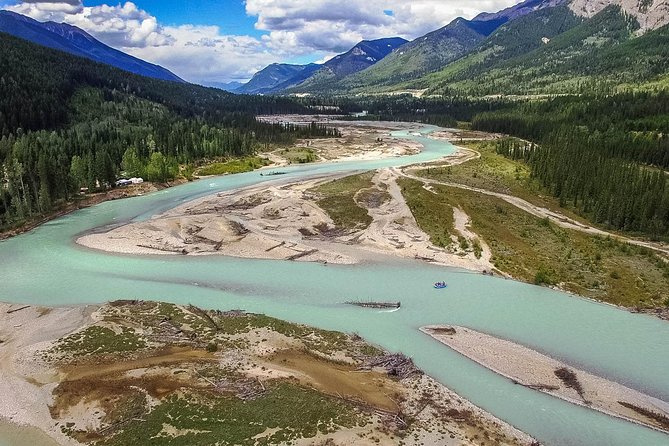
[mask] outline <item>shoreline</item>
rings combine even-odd
[[[547,394],[559,399],[664,433],[669,435],[669,425],[654,420],[629,407],[621,406],[621,402],[655,413],[669,420],[669,403],[600,376],[574,368],[563,362],[537,351],[508,340],[464,327],[452,325],[428,325],[420,328],[420,331],[469,359],[516,384]],[[561,369],[570,371],[573,375],[573,381],[569,383],[558,377],[556,372]]]
[[[477,257],[472,253],[461,253],[452,247],[442,248],[432,245],[427,235],[418,226],[404,199],[396,181],[401,175],[398,169],[388,168],[373,171],[372,189],[386,198],[380,203],[363,203],[355,197],[358,206],[365,208],[372,221],[368,228],[340,231],[326,212],[318,206],[317,199],[311,190],[322,184],[357,172],[332,173],[293,180],[264,183],[212,194],[183,204],[143,222],[124,224],[103,232],[95,231],[81,234],[76,240],[77,244],[99,251],[133,255],[222,255],[241,258],[306,261],[336,264],[358,264],[377,254],[414,259],[480,273],[493,270],[490,250],[484,246],[484,255]],[[412,129],[420,125],[412,123],[358,122],[343,122],[343,138],[316,140],[312,146],[322,162],[332,162],[388,158],[412,154],[419,150],[420,143],[390,137],[386,143],[379,136],[396,129]],[[456,145],[456,151],[443,157],[438,161],[456,164],[468,161],[479,153]],[[477,236],[469,230],[469,216],[456,209],[458,232],[471,240]],[[445,140],[447,135],[439,134],[436,139]],[[377,145],[370,150],[364,142]]]

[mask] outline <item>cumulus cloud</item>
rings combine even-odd
[[[256,20],[255,27],[264,33],[260,38],[243,35],[229,35],[222,33],[218,26],[189,25],[171,26],[162,25],[151,13],[140,8],[132,1],[111,5],[85,6],[85,0],[9,0],[15,2],[5,8],[41,21],[63,22],[82,28],[104,43],[146,60],[166,67],[186,80],[203,83],[247,79],[255,72],[268,64],[298,57],[325,60],[335,54],[347,50],[361,40],[395,36],[412,39],[445,25],[458,16],[470,18],[483,11],[493,12],[515,4],[518,0],[350,0],[343,3],[339,0],[243,0],[248,15]]]
[[[15,12],[26,15],[41,21],[49,21],[64,22],[81,28],[94,35],[108,45],[116,47],[139,47],[168,45],[172,43],[170,36],[166,33],[158,23],[157,19],[131,2],[110,6],[105,4],[93,7],[85,7],[80,0],[70,0],[54,2],[43,0],[39,1],[22,2],[7,8]]]
[[[342,51],[349,48],[360,40],[396,36],[412,39],[443,26],[458,17],[472,18],[482,11],[496,11],[515,4],[519,0],[357,0],[349,0],[343,6],[341,0],[313,0],[306,2],[295,0],[246,0],[246,10],[248,15],[257,16],[256,28],[268,32],[266,39],[270,47],[306,52],[316,50],[331,52]]]

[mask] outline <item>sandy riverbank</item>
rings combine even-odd
[[[330,174],[293,183],[287,183],[279,178],[272,182],[218,194],[185,204],[144,222],[128,224],[104,233],[87,234],[78,239],[77,243],[93,249],[126,254],[194,255],[217,254],[243,258],[306,261],[341,264],[354,264],[388,255],[422,260],[432,263],[477,271],[492,270],[490,249],[483,243],[483,254],[477,258],[473,252],[456,254],[457,248],[443,248],[435,246],[418,226],[396,182],[401,172],[395,169],[381,169],[374,175],[372,191],[380,200],[366,200],[358,195],[357,204],[366,210],[373,222],[366,228],[350,232],[338,230],[326,212],[317,205],[318,197],[310,191],[322,183],[338,178],[342,174]],[[392,123],[342,122],[343,142],[333,139],[312,141],[321,159],[359,160],[411,154],[416,150],[415,143],[392,138],[379,142],[392,129],[413,128],[413,124]],[[469,228],[469,218],[462,210],[454,209],[454,218],[458,234],[470,241],[477,237]],[[477,152],[462,148],[444,159],[445,163],[459,164],[478,156]],[[453,245],[457,247],[458,241],[454,236]],[[365,149],[376,144],[376,148]]]
[[[620,384],[584,371],[575,369],[562,362],[531,349],[515,343],[459,326],[426,326],[420,330],[463,355],[499,374],[512,380],[516,383],[595,410],[669,433],[669,403],[650,396]]]
[[[264,317],[235,312],[204,312],[195,308],[136,301],[128,301],[98,306],[51,308],[0,304],[0,393],[0,417],[15,425],[30,426],[46,433],[60,445],[79,445],[120,436],[128,420],[124,412],[132,403],[131,413],[143,412],[140,418],[148,420],[147,429],[157,424],[150,414],[176,394],[193,404],[187,395],[200,395],[206,398],[239,398],[251,402],[273,391],[280,383],[295,384],[347,402],[368,422],[358,427],[339,427],[332,432],[309,439],[300,439],[297,444],[376,445],[394,445],[401,434],[406,444],[478,445],[474,438],[488,438],[500,445],[530,445],[532,438],[473,405],[419,371],[405,358],[401,360],[401,377],[390,377],[383,363],[387,361],[397,364],[397,357],[378,351],[364,360],[371,348],[356,336],[339,335],[295,325],[286,332]],[[192,431],[170,427],[170,419],[164,418],[162,432],[177,437]],[[216,353],[204,348],[212,342],[220,345]],[[29,430],[33,438],[41,438],[35,430]],[[104,344],[94,336],[104,336]],[[411,420],[409,425],[403,425],[405,418]],[[135,341],[138,350],[129,347]],[[80,340],[73,343],[71,334]]]
[[[361,200],[357,203],[365,208],[373,221],[367,228],[351,232],[337,231],[331,217],[316,204],[317,197],[310,191],[321,183],[334,179],[332,175],[290,184],[257,185],[204,198],[178,207],[144,222],[128,224],[104,233],[95,233],[82,236],[76,242],[93,249],[126,254],[171,254],[192,255],[215,254],[246,258],[322,262],[341,264],[353,264],[372,259],[377,255],[387,255],[424,260],[432,263],[477,271],[492,270],[489,248],[483,243],[483,254],[479,259],[472,253],[455,254],[449,250],[434,246],[427,235],[419,228],[403,197],[396,181],[399,174],[395,169],[382,169],[375,174],[372,181],[376,191],[384,196],[382,203]],[[465,237],[472,239],[476,237],[469,229],[469,217],[460,210],[455,210],[456,229]]]
[[[0,303],[0,380],[0,417],[16,425],[37,427],[62,445],[73,445],[78,444],[65,435],[54,424],[49,411],[49,405],[53,401],[51,393],[59,379],[59,372],[46,365],[37,352],[49,345],[52,341],[79,329],[92,321],[91,314],[98,308],[89,306],[50,309]]]

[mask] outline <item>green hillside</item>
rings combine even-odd
[[[357,91],[386,86],[391,86],[403,82],[412,80],[442,67],[465,54],[475,47],[485,36],[473,29],[466,20],[458,19],[445,27],[404,45],[400,49],[369,68],[346,78],[335,87],[341,91]]]
[[[546,45],[544,39],[553,39],[561,34],[566,32],[582,23],[583,19],[574,15],[566,6],[544,9],[527,15],[502,26],[487,38],[474,50],[466,56],[450,64],[442,70],[419,79],[411,85],[415,88],[432,88],[457,82],[472,79],[489,70],[513,58],[525,55]]]
[[[179,173],[178,166],[206,158],[239,156],[253,153],[260,144],[291,141],[299,136],[328,133],[326,128],[300,128],[258,123],[255,118],[256,113],[293,113],[306,111],[303,106],[284,98],[235,96],[220,90],[141,77],[118,69],[37,45],[0,33],[0,173],[0,228],[14,226],[48,213],[76,195],[81,187],[100,189],[113,184],[121,171],[162,182],[172,179]]]
[[[666,74],[669,67],[669,43],[667,27],[649,32],[638,38],[634,35],[639,26],[635,19],[626,18],[617,7],[608,7],[593,18],[575,26],[579,19],[572,16],[563,7],[540,13],[512,23],[491,36],[477,51],[437,72],[415,82],[414,85],[429,89],[429,93],[438,94],[458,92],[477,95],[510,94],[579,93],[586,90],[630,84],[639,84],[656,80]],[[569,29],[551,37],[550,33],[559,31],[563,22]],[[539,36],[545,32],[551,40],[543,45]]]

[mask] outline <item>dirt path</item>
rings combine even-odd
[[[631,244],[648,248],[665,255],[669,255],[669,246],[663,244],[633,239],[585,225],[562,214],[549,209],[534,205],[518,197],[455,183],[438,181],[418,176],[410,173],[411,170],[419,170],[414,167],[406,169],[400,170],[401,174],[407,178],[419,181],[426,185],[440,185],[457,188],[495,197],[499,198],[514,206],[539,218],[547,218],[560,227],[603,237],[610,237]]]
[[[489,254],[477,259],[473,253],[458,255],[446,249],[434,245],[427,234],[420,229],[397,183],[400,173],[395,169],[383,169],[378,171],[372,180],[378,188],[387,192],[389,199],[377,207],[368,207],[368,213],[374,219],[369,227],[356,237],[364,248],[388,253],[408,258],[415,258],[440,264],[458,267],[478,271],[489,270],[493,269]],[[471,240],[479,238],[466,228],[469,218],[465,213],[458,229],[464,237]],[[490,250],[486,247],[488,254]]]

